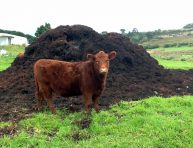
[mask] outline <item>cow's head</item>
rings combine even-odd
[[[94,55],[92,54],[88,54],[87,57],[89,60],[93,61],[95,70],[96,70],[100,73],[98,74],[102,74],[103,75],[108,73],[109,65],[109,61],[115,58],[116,56],[116,52],[114,51],[108,52],[110,53],[106,53],[103,51],[99,51],[98,53]]]

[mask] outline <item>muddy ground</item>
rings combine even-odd
[[[0,121],[17,121],[20,119],[30,115],[34,111],[32,107],[36,104],[35,93],[35,88],[32,68],[35,61],[42,58],[48,58],[69,61],[75,61],[86,60],[87,53],[95,53],[100,50],[108,52],[112,50],[117,50],[117,58],[110,63],[110,69],[107,82],[107,86],[104,92],[100,98],[100,107],[103,109],[109,106],[122,100],[130,101],[135,100],[139,100],[149,96],[157,95],[161,96],[182,95],[193,94],[193,71],[171,70],[166,70],[161,66],[159,66],[157,61],[150,56],[143,47],[132,43],[128,38],[116,33],[110,33],[103,35],[96,32],[93,29],[86,26],[78,25],[72,26],[60,26],[45,33],[25,49],[24,57],[16,58],[11,67],[0,73]],[[83,110],[83,100],[79,97],[73,97],[67,98],[59,97],[55,97],[55,105],[59,108],[67,108],[71,111]]]

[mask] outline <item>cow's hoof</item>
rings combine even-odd
[[[56,110],[52,111],[51,110],[52,114],[56,114]]]
[[[100,110],[96,110],[95,109],[96,113],[100,113]]]
[[[39,105],[35,105],[31,108],[35,111],[40,111],[41,109],[41,108],[37,106]]]
[[[90,116],[91,115],[91,111],[86,111],[84,112],[86,116]]]

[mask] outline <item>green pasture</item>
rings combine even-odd
[[[8,56],[0,56],[0,71],[2,71],[6,69],[11,66],[11,64],[15,58],[16,57]]]
[[[19,45],[6,45],[4,46],[0,46],[0,49],[6,49],[8,53],[8,55],[14,57],[12,56],[16,56],[20,53],[24,52],[25,46]]]
[[[192,96],[174,96],[169,98],[153,97],[140,101],[132,102],[121,102],[107,110],[102,111],[97,114],[94,110],[90,116],[86,115],[82,112],[74,113],[70,113],[65,110],[58,110],[56,115],[51,114],[49,111],[45,111],[34,114],[32,117],[24,119],[15,125],[16,131],[12,136],[4,134],[0,139],[0,147],[74,147],[85,147],[89,148],[108,147],[149,147],[191,147],[193,143],[193,100]],[[5,123],[1,123],[0,126],[5,127]],[[8,126],[14,126],[7,122]],[[82,126],[87,122],[88,126]]]
[[[158,60],[159,64],[163,66],[168,69],[181,69],[185,70],[192,69],[193,67],[193,47],[183,46],[185,47],[177,47],[163,48],[159,48],[148,50],[151,56],[157,60]]]
[[[182,47],[186,45],[192,46],[193,44],[192,45],[193,41],[193,36],[183,35],[184,36],[179,36],[171,37],[173,36],[169,37],[165,37],[157,39],[153,39],[142,43],[143,46],[147,46],[148,48],[148,45],[153,46],[166,47],[168,44],[168,47],[174,46],[177,47]]]
[[[155,49],[151,49],[153,50],[166,52],[170,52],[181,51],[193,51],[193,47],[189,46],[183,46],[181,47],[171,47],[167,48],[161,47]]]
[[[179,69],[186,70],[193,69],[193,62],[183,61],[168,60],[163,59],[159,58],[156,58],[158,61],[160,65],[164,66],[164,68],[169,69]]]
[[[5,49],[7,51],[7,55],[3,55],[2,57],[0,54],[0,71],[4,70],[11,66],[11,64],[14,60],[16,56],[20,53],[24,52],[25,46],[17,45],[9,45],[5,46],[0,46],[0,50],[3,49]]]

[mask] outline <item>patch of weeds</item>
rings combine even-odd
[[[114,114],[116,118],[117,116],[117,119],[120,119],[124,117],[124,114],[123,114],[119,112],[115,112]]]
[[[24,130],[28,133],[28,134],[32,136],[33,135],[36,133],[34,128],[30,127]]]
[[[92,138],[91,137],[90,133],[88,133],[88,132],[84,130],[78,131],[80,130],[76,131],[71,134],[71,139],[72,137],[73,141],[79,141],[84,139],[84,140]]]
[[[58,110],[57,113],[58,117],[62,120],[63,120],[71,114],[71,112],[66,108],[61,109],[63,110]]]
[[[58,130],[59,129],[55,128],[53,129],[49,132],[46,134],[50,137],[54,137],[58,131]]]
[[[90,124],[91,124],[92,120],[90,117],[86,117],[78,120],[74,120],[76,121],[72,122],[82,129],[89,128]]]
[[[50,141],[51,141],[56,134],[57,134],[58,130],[58,129],[55,128],[53,129],[47,133],[44,134],[47,135],[47,140]]]
[[[11,126],[13,124],[10,122],[0,122],[0,128],[7,127],[7,126]]]

